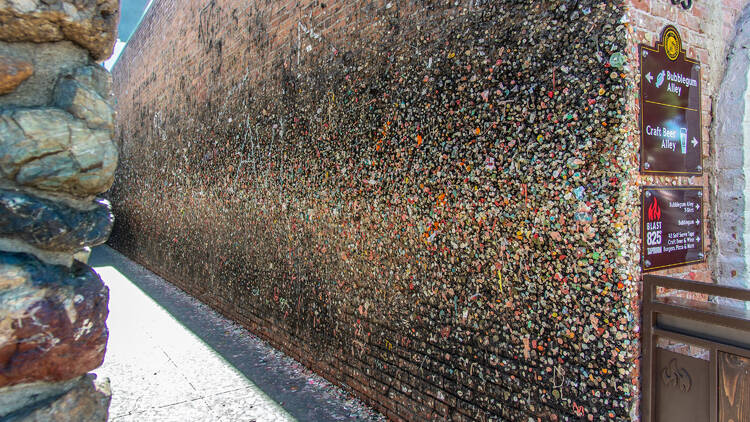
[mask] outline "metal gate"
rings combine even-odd
[[[750,422],[750,311],[745,306],[750,300],[750,290],[736,288],[653,275],[644,275],[642,355],[642,415],[644,422]],[[673,291],[691,292],[692,298],[672,294]],[[737,304],[729,304],[733,299]]]

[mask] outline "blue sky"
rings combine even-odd
[[[150,6],[153,0],[121,0],[121,12],[120,21],[118,29],[118,38],[112,56],[107,60],[103,64],[105,68],[110,69],[118,59],[120,54],[140,22],[143,15]]]

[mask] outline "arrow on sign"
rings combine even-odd
[[[698,143],[697,139],[694,136],[692,140],[691,141],[691,142],[694,148],[695,147],[696,147]]]
[[[696,225],[699,225],[700,224],[700,220],[698,219],[696,219]]]
[[[700,242],[701,239],[700,236],[697,236],[696,238],[696,242]]]
[[[651,72],[650,72],[646,74],[645,77],[648,81],[650,83],[651,83],[653,79],[653,75],[652,77]]]
[[[698,204],[696,204],[696,210],[699,210],[700,209],[700,205]]]

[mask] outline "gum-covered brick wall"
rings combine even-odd
[[[628,37],[620,2],[587,1],[271,2],[156,0],[114,70],[119,112],[118,141],[122,160],[111,195],[117,218],[111,244],[253,330],[328,378],[345,386],[392,419],[609,420],[630,420],[637,401],[637,298],[636,285],[637,189],[632,188],[636,149],[628,137],[632,84],[621,67]]]

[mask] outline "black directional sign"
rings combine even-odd
[[[703,188],[699,186],[687,187],[645,187],[642,192],[641,229],[642,251],[641,264],[644,272],[701,262],[705,260],[703,249],[703,200]]]
[[[645,174],[666,175],[702,175],[701,104],[701,67],[698,61],[687,58],[677,29],[672,26],[667,26],[662,33],[661,40],[653,47],[640,44],[641,70],[640,92],[641,114],[640,120],[641,138],[641,172]]]

